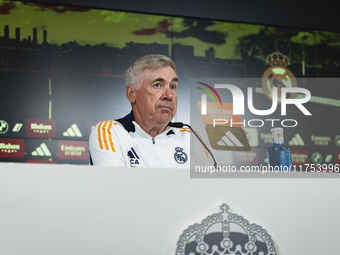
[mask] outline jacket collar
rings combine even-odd
[[[114,120],[116,121],[123,125],[124,129],[128,132],[135,132],[136,130],[134,123],[133,124],[134,119],[133,115],[133,111],[131,109],[131,112],[129,114],[122,118]],[[175,134],[171,127],[166,135],[168,135]],[[169,125],[171,123],[170,121]]]

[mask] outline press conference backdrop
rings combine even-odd
[[[190,78],[261,78],[274,66],[279,66],[294,78],[339,78],[340,46],[340,33],[314,30],[198,19],[66,6],[58,6],[26,2],[1,1],[0,6],[0,80],[1,84],[0,103],[0,162],[24,162],[74,164],[89,164],[88,149],[88,137],[93,126],[101,120],[121,118],[131,110],[125,95],[124,70],[137,58],[146,54],[163,54],[174,58],[180,82],[177,114],[174,121],[190,122]],[[307,105],[313,116],[313,122],[306,133],[306,125],[299,125],[287,132],[285,138],[286,143],[292,150],[293,164],[317,163],[340,164],[340,125],[337,121],[340,104],[339,86],[330,83],[310,88],[304,83],[297,85],[310,90],[315,100]],[[270,126],[247,129],[247,134],[252,148],[250,152],[234,152],[232,159],[240,164],[256,164],[265,163],[265,150],[271,146]],[[254,104],[263,102],[270,104],[270,99],[260,84],[252,85],[256,95]]]

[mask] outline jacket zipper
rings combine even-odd
[[[158,161],[157,160],[155,152],[155,146],[152,146],[153,147],[153,151],[154,161]],[[155,140],[153,137],[152,140],[153,145],[155,144]]]

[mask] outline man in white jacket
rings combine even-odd
[[[163,55],[147,55],[138,59],[128,67],[125,74],[126,90],[126,95],[132,106],[132,111],[123,118],[115,120],[101,121],[93,130],[90,135],[89,146],[91,158],[94,165],[119,166],[142,167],[173,168],[190,168],[190,158],[194,157],[201,164],[206,164],[213,165],[211,157],[200,144],[201,149],[196,153],[190,152],[190,130],[185,128],[180,128],[170,127],[169,124],[175,115],[177,110],[178,80],[174,63],[171,59]]]

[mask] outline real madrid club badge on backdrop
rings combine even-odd
[[[265,61],[271,66],[266,69],[262,77],[262,87],[265,94],[272,102],[272,97],[273,87],[276,87],[278,92],[278,103],[281,103],[281,87],[298,87],[296,79],[294,75],[287,67],[291,63],[288,57],[279,52],[275,52],[268,55]],[[290,99],[291,99],[296,97],[296,93],[290,93]]]

